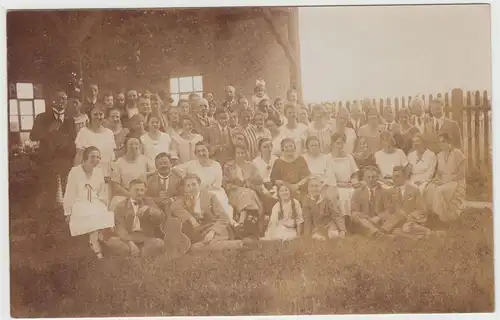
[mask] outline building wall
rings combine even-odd
[[[137,73],[134,59],[130,59],[126,68],[120,68],[113,58],[120,54],[133,55],[132,46],[121,46],[115,42],[116,29],[99,25],[90,33],[101,35],[85,40],[83,52],[91,60],[85,64],[84,81],[100,84],[103,91],[135,88],[139,90],[147,90],[169,92],[170,77],[192,76],[203,75],[203,91],[215,93],[217,99],[223,99],[225,86],[232,85],[247,97],[251,98],[256,79],[261,78],[266,81],[268,93],[271,97],[284,96],[290,84],[290,66],[282,47],[276,41],[263,17],[232,19],[228,22],[229,37],[220,36],[216,16],[221,13],[216,9],[202,9],[195,12],[196,22],[189,22],[185,15],[171,16],[162,21],[159,30],[154,31],[150,39],[141,26],[142,21],[125,33],[125,40],[130,44],[141,36],[140,60],[139,64],[143,70],[142,75]],[[43,32],[34,32],[28,36],[16,37],[16,42],[11,42],[9,48],[9,82],[23,81],[41,83],[45,89],[55,82],[54,75],[48,71],[56,71],[53,64],[46,63],[42,66],[38,65],[34,48],[42,46]],[[280,26],[283,35],[287,34],[286,16],[276,18],[276,24]],[[243,8],[239,11],[231,9],[231,14],[242,13]],[[25,59],[21,61],[14,58],[21,54]],[[22,62],[22,72],[16,65]],[[35,16],[40,13],[32,13],[29,17]]]
[[[228,85],[233,85],[237,91],[250,98],[253,93],[256,79],[260,78],[266,81],[268,93],[271,97],[284,96],[290,84],[290,76],[289,63],[282,48],[277,42],[263,18],[255,18],[229,22],[230,38],[226,40],[217,37],[218,26],[214,23],[207,23],[202,26],[199,34],[193,34],[192,30],[186,27],[172,30],[172,47],[175,47],[172,56],[165,61],[165,71],[172,77],[202,75],[204,92],[214,92],[218,99],[222,99],[224,95],[224,88]],[[276,21],[281,27],[284,35],[286,31],[286,21],[283,17]],[[169,82],[161,81],[155,85],[167,88]]]

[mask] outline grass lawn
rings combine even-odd
[[[95,261],[87,253],[86,239],[65,238],[57,246],[37,254],[26,244],[11,244],[11,300],[13,317],[142,316],[198,315],[321,314],[378,313],[492,312],[494,307],[493,250],[492,212],[468,210],[452,227],[447,236],[418,241],[402,239],[369,240],[360,236],[351,236],[343,240],[322,243],[298,240],[290,243],[257,243],[258,248],[243,251],[205,252],[185,256],[175,261],[162,257],[151,259],[118,258],[108,257],[101,261]]]

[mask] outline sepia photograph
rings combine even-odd
[[[493,189],[492,55],[491,4],[409,4],[405,5],[257,6],[6,10],[8,157],[8,212],[10,316],[16,318],[207,316],[421,314],[494,313],[495,309]]]

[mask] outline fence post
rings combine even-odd
[[[452,90],[451,95],[452,117],[452,119],[458,122],[460,126],[461,128],[462,126],[462,115],[464,107],[463,104],[463,93],[462,89],[456,88]]]
[[[489,134],[490,136],[489,129],[489,115],[490,109],[488,97],[488,92],[485,90],[483,94],[482,109],[484,113],[484,165],[488,167],[493,165],[489,162],[490,156],[490,149]]]

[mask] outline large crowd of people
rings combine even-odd
[[[182,254],[193,248],[219,248],[227,245],[257,240],[287,240],[303,237],[319,240],[340,239],[354,233],[375,237],[407,237],[419,239],[441,231],[461,214],[465,189],[465,172],[461,133],[457,122],[444,117],[442,100],[432,100],[427,107],[421,99],[414,99],[408,108],[396,111],[388,105],[380,113],[369,99],[338,110],[331,104],[316,104],[308,108],[298,102],[296,90],[288,90],[286,98],[268,98],[265,82],[258,80],[252,97],[243,97],[230,85],[225,90],[226,96],[218,102],[212,93],[192,94],[173,105],[173,100],[162,101],[158,94],[134,90],[101,96],[97,85],[90,85],[90,97],[82,101],[58,90],[51,101],[50,110],[37,116],[29,139],[40,142],[42,192],[47,195],[43,210],[58,213],[54,195],[59,184],[64,191],[63,206],[71,235],[88,235],[91,249],[99,259],[105,254],[135,255]]]

